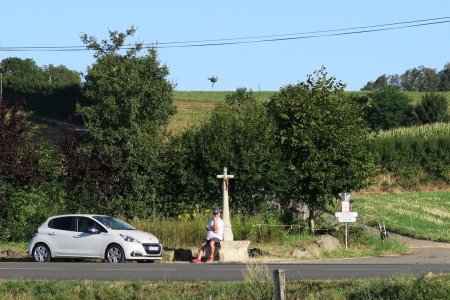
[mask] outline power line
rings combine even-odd
[[[334,29],[284,34],[256,36],[218,39],[195,40],[189,41],[158,42],[151,44],[143,44],[143,48],[176,48],[199,47],[219,46],[258,43],[274,42],[327,37],[348,35],[368,33],[395,30],[408,28],[434,25],[446,23],[450,23],[450,17],[434,18],[391,23]],[[56,51],[61,52],[84,51],[93,51],[86,46],[24,46],[22,47],[0,47],[0,51],[6,52],[21,51]],[[131,43],[121,48],[125,50],[132,49]]]
[[[157,44],[159,45],[173,44],[188,43],[199,43],[210,42],[231,41],[235,40],[258,39],[263,39],[280,37],[287,36],[293,36],[311,34],[334,32],[353,30],[379,27],[401,25],[415,23],[434,21],[441,20],[450,19],[450,17],[439,17],[441,18],[436,18],[417,20],[401,22],[389,23],[384,24],[363,26],[355,27],[351,27],[335,29],[322,30],[318,31],[312,31],[295,33],[283,34],[270,35],[256,36],[243,37],[235,38],[215,39],[203,40],[198,40],[178,42],[163,42]]]

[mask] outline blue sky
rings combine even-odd
[[[428,19],[450,17],[450,0],[380,0],[372,1],[350,0],[345,1],[327,0],[304,1],[298,0],[217,0],[213,1],[185,0],[137,0],[133,1],[103,0],[52,1],[48,0],[33,1],[15,0],[1,3],[0,33],[0,50],[10,47],[47,46],[83,46],[79,34],[86,33],[102,39],[108,38],[108,30],[124,31],[132,25],[138,28],[134,39],[147,43],[156,43],[255,37],[340,29]],[[174,48],[160,48],[158,52],[160,61],[168,66],[171,74],[168,78],[176,84],[176,90],[211,90],[211,84],[207,78],[213,75],[219,77],[214,90],[232,90],[243,87],[256,91],[263,90],[275,91],[288,84],[295,84],[306,79],[308,75],[325,66],[329,74],[347,84],[347,90],[359,90],[369,81],[373,81],[382,74],[400,74],[407,70],[421,65],[440,70],[450,61],[450,23],[448,18],[446,23],[366,33],[218,46]],[[83,51],[50,52],[46,51],[0,51],[0,60],[9,57],[33,58],[38,65],[64,65],[70,69],[84,72],[94,61],[92,52]]]

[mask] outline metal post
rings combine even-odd
[[[348,237],[347,239],[348,235],[348,228],[347,224],[349,223],[345,222],[345,246],[347,251],[348,247]]]
[[[280,269],[273,271],[274,285],[275,295],[275,299],[278,300],[285,300],[286,298],[285,293],[286,289],[285,280],[285,274],[284,270]]]

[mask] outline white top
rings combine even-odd
[[[207,231],[206,239],[209,240],[213,238],[217,238],[221,240],[223,240],[224,224],[224,222],[220,217],[216,219],[216,220],[218,227],[218,232],[216,233],[213,231],[214,227],[214,219],[209,220],[208,225],[208,227],[212,229],[213,230]]]

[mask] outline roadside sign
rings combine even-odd
[[[341,204],[342,208],[342,212],[349,212],[350,210],[350,202],[348,201],[342,201]]]
[[[358,215],[358,213],[356,212],[335,212],[335,216],[338,218],[356,218]]]
[[[358,213],[356,212],[336,212],[335,215],[338,220],[338,222],[343,223],[352,223],[356,222],[356,218],[358,215]]]
[[[347,192],[341,192],[343,193],[339,193],[339,195],[341,199],[341,201],[345,202],[349,202],[351,197],[351,193]]]
[[[337,219],[339,223],[352,223],[356,222],[356,218],[348,217],[338,217]]]

